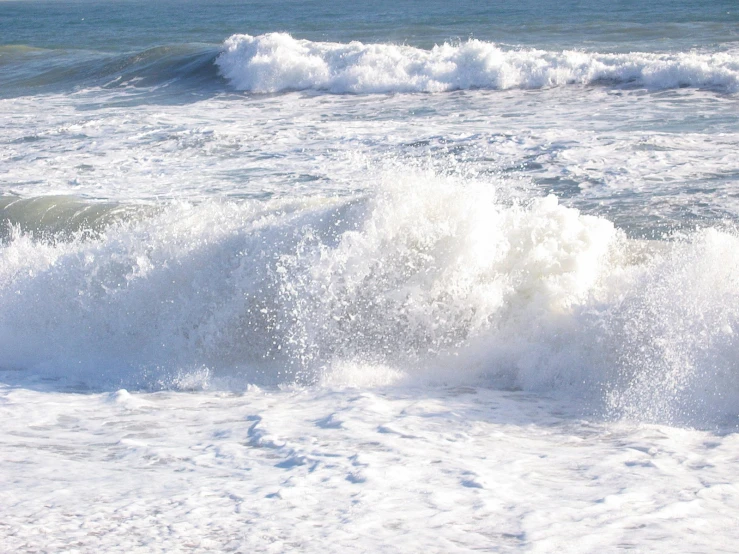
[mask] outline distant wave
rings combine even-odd
[[[539,88],[578,84],[583,85],[605,83],[660,89],[687,87],[711,88],[727,92],[739,91],[739,56],[735,53],[700,53],[696,52],[611,54],[576,51],[548,51],[533,49],[504,49],[493,43],[476,40],[455,44],[445,44],[426,50],[404,45],[380,44],[314,42],[296,39],[285,33],[271,33],[259,36],[235,35],[226,40],[216,61],[221,73],[236,89],[264,93],[298,90],[317,90],[338,93],[433,92],[481,88],[486,89]]]
[[[318,42],[296,39],[285,33],[272,33],[258,36],[232,35],[220,48],[201,44],[172,44],[121,54],[87,51],[38,49],[23,45],[0,46],[0,65],[4,74],[0,97],[72,90],[86,87],[151,89],[177,87],[189,90],[222,90],[227,84],[238,90],[261,93],[309,90],[337,93],[437,92],[474,89],[533,89],[577,84],[640,87],[657,90],[684,87],[705,88],[730,93],[739,92],[739,52],[622,53],[618,54],[575,51],[549,51],[527,48],[513,49],[478,40],[436,46],[429,50],[404,45]]]

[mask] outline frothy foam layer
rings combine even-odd
[[[612,83],[659,89],[688,86],[713,88],[733,93],[739,90],[739,57],[734,53],[710,53],[687,52],[670,54],[644,53],[613,54],[572,51],[551,52],[533,49],[503,49],[493,43],[471,40],[458,44],[445,44],[426,50],[403,45],[317,42],[295,39],[284,33],[272,33],[258,36],[234,35],[224,43],[222,52],[216,61],[221,73],[236,89],[263,93],[297,90],[322,90],[338,93],[430,92],[480,88],[498,89],[551,87],[572,84]]]
[[[24,369],[37,376],[78,380],[97,389],[124,386],[196,388],[227,378],[239,383],[342,383],[367,386],[417,379],[448,382],[480,382],[535,391],[563,391],[618,413],[654,420],[704,422],[738,414],[736,329],[739,324],[738,264],[739,236],[711,229],[673,242],[651,244],[627,240],[610,222],[560,206],[552,196],[520,205],[499,202],[492,184],[463,181],[422,172],[388,173],[373,193],[349,200],[249,201],[234,203],[175,204],[145,219],[116,222],[100,234],[63,241],[39,240],[15,231],[3,244],[0,259],[0,345],[3,369]]]

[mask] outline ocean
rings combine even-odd
[[[491,1],[332,0],[0,0],[0,447],[0,552],[621,552],[733,552],[739,535],[739,492],[734,475],[739,456],[739,7],[735,0]]]

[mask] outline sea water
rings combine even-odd
[[[0,548],[9,551],[145,552],[386,551],[730,551],[737,536],[736,432],[739,411],[739,8],[734,1],[446,2],[241,1],[2,0],[0,12],[0,407],[3,414]]]

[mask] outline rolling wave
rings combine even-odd
[[[17,228],[0,242],[0,369],[27,372],[40,378],[79,381],[92,388],[198,387],[223,378],[232,383],[386,384],[399,380],[486,383],[491,386],[571,394],[584,404],[601,403],[609,413],[656,421],[703,423],[739,415],[739,296],[737,292],[739,237],[735,232],[711,229],[656,243],[629,240],[608,221],[561,206],[552,196],[516,205],[498,201],[494,187],[421,172],[400,172],[386,175],[375,192],[350,199],[309,199],[229,202],[179,203],[140,216],[112,221],[93,234],[77,234],[62,241],[30,235]],[[39,217],[31,201],[27,203],[24,218]]]
[[[96,235],[115,222],[154,212],[152,207],[121,204],[116,202],[92,202],[68,196],[48,196],[25,198],[9,195],[0,195],[0,240],[7,240],[15,233],[21,233],[41,239],[46,238],[54,241],[63,240],[70,240],[81,234],[89,236]]]
[[[155,47],[138,52],[122,54],[111,54],[102,52],[67,50],[53,50],[32,48],[21,45],[0,46],[0,62],[4,75],[3,84],[0,95],[7,96],[76,90],[95,87],[112,89],[119,88],[145,88],[178,87],[193,90],[205,90],[223,86],[222,80],[218,75],[214,61],[218,54],[218,48],[197,44],[182,44]]]
[[[736,52],[604,53],[577,51],[547,51],[528,48],[504,48],[493,43],[475,40],[452,44],[446,43],[427,50],[404,45],[318,42],[296,39],[285,33],[271,33],[259,36],[233,35],[220,47],[198,44],[177,44],[160,46],[133,53],[119,54],[86,51],[38,49],[22,45],[0,46],[0,65],[4,74],[2,96],[76,90],[87,87],[156,89],[164,87],[208,91],[224,91],[227,84],[238,90],[259,93],[313,90],[339,94],[353,93],[437,92],[474,89],[533,89],[571,85],[602,85],[656,89],[695,87],[733,93],[739,91],[739,56]]]
[[[234,35],[225,42],[216,61],[221,73],[236,89],[261,93],[270,93],[295,90],[316,90],[337,93],[437,92],[472,89],[529,89],[577,84],[582,85],[606,84],[662,89],[685,87],[707,88],[732,93],[739,91],[739,56],[736,52],[706,53],[693,52],[612,54],[578,51],[547,51],[527,48],[505,49],[493,43],[471,40],[457,44],[445,44],[426,50],[403,45],[350,43],[346,44],[300,40],[283,33],[271,33],[258,36]]]

